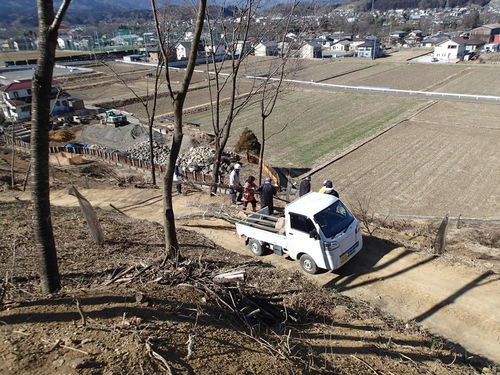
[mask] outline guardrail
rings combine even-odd
[[[437,92],[396,89],[376,87],[352,86],[326,83],[287,79],[283,79],[284,82],[300,85],[336,89],[340,91],[347,91],[375,93],[386,93],[399,94],[405,96],[412,96],[433,99],[451,99],[477,102],[500,103],[500,96],[448,93]],[[279,78],[271,78],[246,75],[245,79],[264,80],[275,82],[279,81]]]
[[[51,146],[49,149],[49,153],[56,154],[54,153],[64,152],[73,154],[86,155],[96,158],[106,160],[114,163],[117,165],[125,165],[130,167],[147,171],[151,171],[151,163],[145,160],[133,158],[129,156],[117,153],[107,152],[102,150],[82,147],[71,147]],[[198,172],[184,171],[184,180],[191,182],[197,182],[199,183],[214,184],[213,177],[214,176]],[[14,144],[15,147],[22,149],[30,153],[30,143],[25,142],[18,139],[13,140],[5,136],[3,140],[6,144],[10,145]],[[155,170],[161,174],[166,173],[166,167],[155,163],[154,166]],[[216,183],[223,184],[223,181],[220,180]]]

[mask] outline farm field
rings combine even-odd
[[[347,59],[345,60],[336,60],[328,61],[312,66],[305,66],[296,72],[293,72],[289,78],[300,80],[313,81],[324,81],[340,74],[344,74],[359,69],[368,68],[371,66],[375,65],[371,60],[367,61],[364,61],[360,59]]]
[[[389,98],[383,96],[319,91],[312,89],[305,89],[298,91],[290,90],[283,94],[278,101],[274,113],[267,119],[267,127],[269,134],[279,132],[285,127],[280,134],[269,138],[266,144],[266,159],[270,164],[278,166],[311,167],[320,163],[331,154],[351,144],[355,141],[389,124],[408,110],[422,103],[408,98],[393,97]],[[232,148],[245,127],[251,128],[260,139],[260,110],[259,103],[253,101],[246,109],[242,111],[233,124],[232,136],[227,147]],[[185,115],[186,120],[201,122],[201,130],[211,132],[209,111]]]
[[[247,56],[242,62],[240,68],[240,73],[247,75],[259,75],[267,73],[274,70],[279,59],[271,56],[265,57]],[[324,65],[325,61],[318,59],[296,59],[290,58],[287,63],[287,70],[292,71],[299,71],[310,67]],[[222,70],[223,73],[229,73],[231,70],[231,63],[229,60],[224,62],[224,67]],[[199,69],[206,70],[206,65],[200,66],[196,68]]]
[[[442,92],[448,92],[468,94],[487,95],[493,95],[497,96],[500,95],[500,66],[479,66],[475,67],[470,67],[470,71],[466,74],[462,75],[439,87],[434,88],[433,91]]]
[[[97,72],[101,72],[108,75],[113,76],[117,73],[125,73],[137,71],[154,70],[154,67],[143,65],[135,64],[131,64],[116,62],[106,62],[105,64],[101,63],[90,65],[84,66],[90,68]]]
[[[315,175],[313,186],[317,189],[324,179],[332,179],[337,189],[352,207],[356,207],[358,200],[370,202],[369,208],[382,215],[391,214],[444,216],[447,212],[452,216],[459,216],[488,219],[500,219],[498,208],[500,207],[500,135],[498,129],[474,128],[465,128],[461,126],[445,126],[438,123],[428,123],[416,121],[408,121],[399,125],[377,139],[371,142],[324,169]]]
[[[185,110],[187,110],[191,107],[209,103],[210,99],[208,87],[203,89],[193,90],[188,92],[185,103]],[[120,107],[120,109],[133,113],[137,117],[144,120],[146,116],[146,111],[141,103],[135,103],[127,106]],[[156,115],[164,114],[173,111],[172,105],[170,99],[167,97],[163,97],[158,100]],[[239,83],[237,95],[246,93],[251,90],[252,86],[250,82],[243,81]],[[230,92],[229,86],[227,86],[222,93],[223,98],[228,96]],[[210,117],[210,111],[208,110],[207,112]],[[207,120],[209,121],[209,116]],[[212,126],[208,123],[210,127]]]
[[[441,101],[414,117],[415,121],[432,123],[447,126],[451,126],[475,128],[494,128],[500,130],[500,106],[495,104],[466,103],[447,101]]]
[[[389,54],[389,56],[385,57],[382,61],[395,62],[404,62],[408,60],[427,53],[432,53],[433,49],[431,48],[411,48],[409,49],[402,49],[398,51],[395,51]]]
[[[87,80],[81,88],[72,88],[69,92],[73,97],[77,97],[89,101],[112,101],[114,99],[133,96],[132,92],[121,82],[117,78],[114,83],[93,87],[85,86],[90,84]],[[148,78],[144,77],[138,79],[126,80],[128,86],[134,90],[138,95],[145,95],[149,92],[151,95],[154,85],[154,78]],[[178,79],[182,78],[181,73],[175,72],[171,77],[172,86],[175,91],[180,85]],[[193,77],[192,84],[203,85],[203,77],[197,76],[199,77]],[[163,78],[161,78],[159,88],[161,92],[166,91],[167,87]],[[67,85],[75,86],[75,82],[71,82]],[[107,77],[100,80],[109,80]],[[96,81],[99,82],[98,78]]]
[[[412,64],[385,64],[381,63],[376,67],[370,68],[362,71],[326,81],[328,83],[381,87],[385,87],[394,89],[417,90],[425,90],[448,78],[452,78],[455,74],[459,74],[467,68],[460,66],[436,65]]]

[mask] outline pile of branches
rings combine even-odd
[[[284,305],[275,304],[268,298],[259,296],[254,287],[246,286],[246,268],[260,264],[260,262],[250,262],[240,265],[236,268],[222,272],[213,264],[202,262],[201,256],[197,261],[187,260],[180,262],[167,261],[150,264],[140,264],[117,270],[103,285],[109,285],[114,283],[127,284],[134,283],[155,282],[172,286],[189,287],[204,295],[207,301],[211,300],[230,315],[243,327],[241,333],[259,344],[272,355],[278,358],[301,364],[312,371],[320,372],[324,370],[305,358],[308,352],[303,345],[296,343],[292,335],[293,325],[301,323],[299,317]],[[135,297],[140,303],[144,297],[140,295]]]

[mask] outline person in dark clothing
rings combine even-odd
[[[300,182],[299,189],[299,196],[302,196],[310,192],[311,188],[311,175],[307,176]]]
[[[182,185],[183,169],[181,165],[181,161],[179,160],[178,160],[175,165],[174,170],[173,180],[176,184],[176,189],[179,195],[182,194]]]
[[[269,209],[269,214],[272,215],[274,210],[273,196],[276,195],[276,188],[271,183],[272,181],[270,177],[267,177],[264,184],[259,187],[258,187],[257,191],[261,193],[261,208],[268,207]]]

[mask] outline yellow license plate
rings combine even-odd
[[[349,254],[347,254],[343,255],[340,259],[340,263],[342,263],[346,262],[349,258]]]

